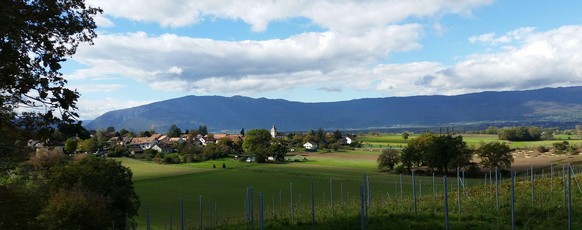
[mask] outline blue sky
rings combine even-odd
[[[550,87],[582,85],[582,17],[578,17],[581,3],[573,1],[416,0],[346,1],[184,1],[178,0],[136,1],[86,0],[91,5],[101,7],[105,12],[96,18],[98,35],[92,46],[84,45],[65,63],[63,71],[70,87],[82,93],[78,103],[80,119],[90,120],[105,112],[188,95],[209,95],[262,97],[307,102],[337,101],[361,98],[422,95],[452,95],[483,91],[520,90]]]

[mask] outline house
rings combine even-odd
[[[166,135],[164,135],[160,136],[158,139],[157,137],[158,142],[167,142],[170,138],[170,137]]]
[[[318,145],[316,143],[312,142],[306,142],[303,146],[306,150],[311,151],[317,151]]]
[[[158,143],[158,141],[157,139],[163,135],[157,134],[155,134],[149,137],[136,137],[131,139],[130,146],[134,147],[138,147],[142,149],[143,150],[149,149],[154,145]]]
[[[168,139],[168,143],[173,144],[178,143],[176,144],[181,144],[186,142],[187,141],[183,138],[179,137],[173,137]]]
[[[152,146],[151,149],[157,151],[159,153],[164,153],[164,154],[168,153],[172,153],[174,150],[172,146],[166,144],[160,143],[159,143]]]
[[[345,138],[344,136],[344,142],[346,145],[350,145],[356,140],[350,137],[346,136]]]
[[[244,136],[239,134],[214,134],[214,139],[215,139],[217,144],[219,143],[221,139],[228,139],[233,142],[236,142],[244,140]]]
[[[210,143],[216,143],[216,141],[212,135],[211,135],[208,134],[204,136],[200,135],[197,136],[197,140],[203,145],[205,146]]]

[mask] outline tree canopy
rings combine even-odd
[[[404,165],[410,170],[414,167],[425,165],[430,169],[436,169],[447,174],[450,168],[461,167],[470,163],[472,151],[471,151],[463,140],[462,136],[444,135],[438,135],[426,133],[409,141],[408,146],[403,149],[401,159]]]
[[[105,212],[107,215],[107,221],[102,226],[97,228],[93,227],[89,229],[104,229],[110,226],[112,219],[119,226],[125,226],[125,222],[126,215],[131,217],[136,215],[140,205],[139,198],[134,189],[132,178],[132,173],[130,169],[121,165],[118,161],[95,157],[87,157],[77,161],[73,161],[68,164],[54,167],[47,173],[47,182],[48,190],[54,197],[49,200],[49,204],[42,212],[49,223],[57,221],[72,223],[69,226],[76,226],[77,221],[74,215],[61,216],[53,212],[63,212],[73,214],[73,210],[64,210],[56,204],[55,208],[51,205],[53,201],[74,202],[78,205],[85,204],[91,206],[101,204],[96,207],[80,207],[79,209],[87,209],[96,214]],[[85,229],[94,224],[87,221],[82,229]],[[70,198],[63,198],[64,194],[74,196]]]
[[[501,169],[505,169],[510,168],[513,161],[513,157],[511,153],[511,149],[508,145],[504,143],[494,142],[484,143],[477,149],[477,153],[481,159],[480,164],[484,167],[492,169],[497,168]]]
[[[243,152],[250,154],[256,154],[257,158],[257,162],[265,162],[266,158],[269,153],[269,148],[271,144],[271,139],[272,137],[269,131],[265,129],[254,129],[247,132],[243,144]]]
[[[2,2],[2,9],[0,13],[0,21],[4,22],[0,29],[0,92],[1,113],[9,113],[20,107],[42,107],[47,111],[36,114],[45,122],[50,123],[61,120],[69,121],[79,116],[74,112],[79,93],[65,87],[66,81],[60,72],[62,62],[75,53],[80,43],[91,43],[97,35],[94,30],[96,26],[93,16],[101,12],[101,9],[87,6],[83,0],[42,1],[38,0],[25,1],[17,0],[7,0]],[[53,112],[59,112],[58,116],[54,116]]]

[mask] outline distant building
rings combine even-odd
[[[271,136],[272,138],[276,138],[281,139],[285,137],[285,133],[281,132],[278,132],[275,125],[273,123],[273,125],[271,129]]]
[[[306,150],[311,151],[317,151],[318,145],[316,143],[312,142],[306,142],[303,146]]]

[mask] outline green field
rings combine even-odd
[[[582,139],[576,135],[555,135],[556,140],[533,141],[514,142],[506,141],[500,141],[497,135],[469,134],[463,134],[463,140],[470,146],[478,146],[482,142],[494,142],[498,141],[507,143],[514,148],[531,148],[539,146],[544,146],[551,147],[553,143],[564,141],[568,141],[572,145],[582,145]],[[407,142],[400,134],[382,134],[380,135],[366,135],[358,136],[357,140],[363,142],[363,148],[401,148],[406,146]],[[410,135],[409,139],[414,138],[419,135]]]
[[[311,224],[311,181],[313,177],[316,213],[319,229],[350,229],[359,228],[360,187],[363,183],[364,175],[368,176],[370,186],[371,206],[368,223],[371,228],[406,228],[425,229],[444,228],[442,196],[443,186],[442,176],[436,176],[434,192],[431,176],[416,176],[415,184],[419,215],[412,215],[412,177],[404,174],[401,191],[399,175],[381,173],[377,171],[374,159],[380,152],[379,150],[361,150],[307,155],[307,161],[294,162],[282,164],[266,164],[246,163],[228,159],[179,165],[162,165],[129,159],[121,159],[122,164],[129,167],[134,171],[134,184],[141,201],[141,206],[137,220],[140,229],[146,229],[146,208],[149,212],[152,229],[169,229],[171,211],[174,229],[179,224],[180,196],[183,200],[185,229],[198,229],[200,212],[200,197],[202,197],[202,221],[204,228],[235,229],[245,228],[245,200],[247,189],[252,186],[255,221],[258,221],[259,193],[263,193],[267,229],[304,229]],[[486,224],[490,228],[508,229],[508,184],[506,175],[502,185],[502,209],[492,211],[492,187],[484,187],[484,178],[466,179],[466,192],[459,189],[464,209],[460,216],[456,209],[456,180],[452,176],[448,182],[451,217],[459,219],[451,225],[455,229],[474,229]],[[564,226],[564,211],[551,215],[546,214],[555,209],[564,210],[562,180],[555,177],[551,190],[548,186],[537,189],[539,199],[540,207],[531,210],[520,203],[528,203],[528,181],[526,177],[520,184],[519,198],[520,204],[519,227],[538,225],[552,228]],[[291,188],[293,192],[295,223],[291,223]],[[535,183],[549,184],[546,172],[546,178]],[[580,192],[575,195],[576,202],[582,202]],[[332,195],[334,207],[333,212],[331,206]],[[484,214],[484,208],[490,211]],[[432,198],[436,191],[437,198]]]
[[[306,205],[310,196],[310,184],[313,177],[315,188],[315,195],[317,206],[330,201],[330,178],[335,202],[339,203],[342,199],[346,202],[355,201],[359,198],[359,188],[363,181],[364,175],[368,175],[372,197],[393,196],[396,192],[400,193],[400,177],[396,175],[381,173],[377,171],[375,161],[363,160],[344,159],[342,155],[378,156],[379,152],[361,151],[333,153],[338,157],[331,156],[319,157],[315,155],[305,162],[297,162],[282,164],[266,164],[242,163],[231,159],[177,166],[169,165],[160,165],[128,159],[123,159],[121,163],[132,168],[135,176],[134,183],[142,204],[138,220],[139,226],[145,226],[146,206],[150,213],[151,222],[155,229],[163,229],[164,222],[168,223],[170,206],[174,215],[174,221],[178,218],[179,199],[182,195],[185,212],[188,221],[197,223],[199,212],[199,200],[201,194],[203,199],[203,214],[207,219],[209,210],[217,209],[217,215],[224,217],[228,216],[230,220],[243,221],[244,200],[247,187],[253,187],[255,200],[257,203],[259,192],[262,192],[271,211],[273,206],[278,210],[283,209],[285,215],[289,215],[291,194],[290,190],[292,185],[294,200],[297,205]],[[403,195],[410,196],[412,183],[410,176],[403,176]],[[432,187],[428,185],[432,177],[417,177],[417,183],[424,183],[424,193],[432,193]],[[437,177],[437,188],[442,189],[441,177]],[[467,184],[477,184],[480,180],[468,179]],[[281,194],[282,207],[279,206],[279,194]],[[220,168],[224,162],[226,169]],[[216,165],[216,170],[211,166]]]

